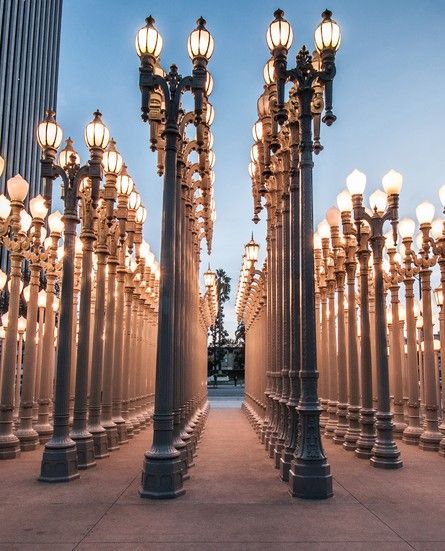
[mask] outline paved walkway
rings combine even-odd
[[[92,470],[82,473],[81,479],[65,485],[44,485],[36,481],[41,451],[23,454],[19,460],[0,463],[0,550],[82,550],[219,551],[319,550],[328,551],[359,550],[445,550],[445,459],[402,445],[405,462],[404,469],[394,472],[376,470],[329,442],[326,447],[335,477],[335,496],[328,501],[309,502],[291,498],[240,410],[226,407],[212,409],[190,480],[186,482],[187,495],[174,501],[160,502],[141,500],[137,494],[142,456],[151,436],[146,430]]]

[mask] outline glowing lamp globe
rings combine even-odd
[[[208,61],[211,57],[214,50],[214,40],[210,33],[205,26],[206,22],[201,16],[197,21],[197,28],[191,32],[189,36],[187,45],[189,55],[192,60],[199,58],[203,58]]]
[[[363,195],[366,185],[366,175],[358,170],[354,168],[353,172],[348,175],[346,181],[347,187],[349,191],[352,196],[357,195]]]
[[[103,122],[101,118],[101,113],[97,110],[94,114],[93,120],[89,123],[87,125],[85,129],[85,139],[86,145],[90,148],[94,148],[105,149],[109,143],[110,137],[109,130]]]
[[[431,224],[435,213],[435,209],[434,205],[428,202],[424,202],[417,206],[416,211],[416,215],[418,219],[419,224]]]
[[[137,33],[135,41],[135,45],[138,56],[142,57],[147,55],[156,59],[157,59],[162,51],[163,41],[162,37],[154,25],[155,21],[150,15],[146,20],[146,25],[140,29]]]
[[[322,21],[315,30],[314,36],[314,40],[317,51],[320,53],[326,50],[331,50],[336,51],[339,49],[341,42],[341,34],[339,25],[335,21],[331,19],[332,12],[325,10],[322,15]]]
[[[291,47],[293,39],[293,32],[290,24],[284,17],[284,12],[279,9],[274,12],[275,19],[269,26],[266,35],[267,44],[271,52],[278,49],[288,50]]]

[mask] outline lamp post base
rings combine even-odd
[[[97,463],[96,464],[94,453],[94,442],[91,434],[87,431],[83,432],[78,433],[72,432],[70,436],[75,441],[76,445],[77,453],[78,469],[86,469],[90,468],[95,467]]]
[[[418,427],[413,427],[407,426],[403,432],[403,434],[402,441],[407,444],[410,445],[418,445],[420,437],[423,431],[423,430],[420,426]]]
[[[107,439],[107,435],[106,430],[101,427],[99,428],[101,429],[89,428],[90,433],[92,434],[94,446],[94,455],[95,459],[102,459],[110,456],[108,449]]]
[[[13,459],[18,457],[21,453],[20,442],[18,438],[12,433],[8,435],[0,435],[0,460]]]
[[[160,458],[156,458],[157,453],[149,452],[145,454],[141,483],[139,491],[140,497],[150,499],[172,499],[180,496],[184,494],[182,471],[182,463],[179,451],[174,451],[167,456],[163,454]]]
[[[286,447],[282,451],[282,456],[280,460],[280,466],[279,464],[280,474],[280,479],[284,482],[289,482],[289,474],[292,460],[295,450],[294,448]]]
[[[16,435],[20,442],[20,449],[24,452],[29,451],[33,451],[37,449],[39,445],[39,436],[37,432],[32,428],[27,429],[19,429],[16,431]]]
[[[435,451],[433,452],[439,451],[440,443],[443,436],[440,432],[436,431],[424,430],[420,437],[419,448],[424,451]]]
[[[398,469],[403,467],[403,462],[400,457],[400,453],[395,442],[393,441],[382,441],[377,437],[372,451],[372,455],[370,459],[370,465],[376,468],[389,469]]]
[[[118,444],[120,445],[125,444],[129,442],[129,439],[127,433],[127,427],[125,422],[122,418],[122,420],[114,419],[114,421],[116,425],[118,437]]]
[[[68,482],[76,479],[80,477],[78,470],[76,445],[74,441],[69,440],[60,445],[49,441],[45,446],[42,459],[41,468],[41,473],[38,480],[44,482]]]
[[[293,461],[289,474],[289,493],[294,497],[298,497],[304,499],[326,499],[333,496],[332,481],[332,476],[330,472],[330,466],[325,459],[320,462],[309,462],[298,460]]]

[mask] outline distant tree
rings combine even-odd
[[[218,313],[214,325],[211,326],[209,331],[210,339],[208,368],[209,376],[213,375],[215,384],[217,384],[217,375],[221,368],[221,364],[224,357],[224,346],[227,344],[229,335],[224,326],[224,303],[229,300],[231,287],[230,284],[231,279],[223,269],[216,269],[216,276],[218,303]]]
[[[235,332],[235,338],[234,359],[234,369],[238,371],[244,371],[245,359],[245,329],[244,322],[240,321],[237,328]]]

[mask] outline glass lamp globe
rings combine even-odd
[[[154,25],[155,21],[150,15],[146,20],[146,25],[139,30],[136,36],[135,43],[136,50],[139,57],[147,55],[156,59],[157,59],[162,51],[163,41],[162,37]]]
[[[315,30],[314,36],[314,40],[317,51],[320,53],[325,50],[331,50],[336,51],[339,49],[341,42],[341,34],[339,25],[335,21],[331,19],[332,12],[325,10],[322,15],[322,21]]]
[[[275,75],[274,60],[272,57],[265,65],[263,71],[263,75],[266,85],[270,85],[271,84],[275,81]]]
[[[141,198],[139,193],[135,190],[133,190],[129,196],[129,198],[128,207],[133,210],[137,210],[139,207],[141,203]]]
[[[245,246],[245,249],[246,259],[251,262],[255,262],[258,260],[259,252],[259,246],[253,239],[253,235],[252,238]]]
[[[143,224],[145,221],[147,217],[147,212],[144,206],[141,205],[137,208],[136,213],[136,222]]]
[[[123,160],[121,154],[117,150],[115,146],[116,142],[112,139],[111,139],[106,150],[103,155],[102,161],[102,165],[104,169],[105,173],[117,175],[121,170],[123,164]]]
[[[339,194],[337,196],[337,205],[340,210],[340,212],[351,212],[353,207],[352,202],[351,194],[348,190],[344,190]]]
[[[210,33],[205,26],[206,22],[201,16],[197,21],[197,28],[191,32],[188,39],[188,52],[191,59],[203,58],[208,61],[211,57],[214,50],[214,40]]]
[[[61,168],[65,168],[67,166],[72,164],[73,162],[72,160],[74,155],[74,165],[80,165],[80,157],[73,147],[73,140],[69,137],[67,138],[65,148],[60,152],[58,159],[58,163]]]
[[[373,193],[372,193],[369,199],[371,208],[373,212],[382,213],[385,211],[387,203],[387,196],[385,192],[381,190],[377,190]]]
[[[263,93],[259,98],[257,102],[257,111],[258,115],[260,118],[265,117],[269,114],[269,97],[267,93]]]
[[[214,167],[216,160],[216,156],[213,150],[209,150],[208,155],[209,165],[211,169]]]
[[[27,233],[30,228],[32,224],[32,218],[30,214],[24,209],[20,211],[20,223],[21,231]]]
[[[262,123],[259,119],[253,126],[252,131],[253,138],[255,142],[259,142],[262,140],[263,136],[263,127]]]
[[[29,186],[28,182],[19,174],[18,174],[13,177],[8,179],[7,184],[7,190],[10,197],[11,201],[23,202],[28,194]]]
[[[54,212],[48,216],[48,222],[49,228],[51,233],[62,233],[64,228],[64,224],[62,220],[62,215],[60,211],[56,211]]]
[[[210,96],[213,90],[214,86],[214,81],[212,75],[207,70],[206,75],[205,92],[207,96]]]
[[[2,176],[4,169],[5,165],[5,161],[3,157],[0,154],[0,177]]]
[[[330,226],[327,220],[323,219],[319,224],[317,228],[318,233],[322,240],[323,239],[329,239],[330,237]]]
[[[4,194],[0,194],[0,219],[5,220],[9,217],[11,209],[11,206],[10,201]]]
[[[330,227],[339,227],[341,223],[341,214],[339,209],[334,206],[330,208],[329,208],[327,212],[326,213],[326,218],[328,223]]]
[[[402,238],[402,239],[407,238],[412,238],[414,234],[415,230],[415,221],[409,218],[403,218],[399,221],[398,228],[399,232]]]
[[[274,12],[275,19],[269,26],[266,35],[267,44],[271,52],[278,49],[288,50],[291,47],[293,39],[293,31],[288,21],[284,19],[284,12],[279,9]]]
[[[388,173],[383,176],[382,180],[382,184],[383,188],[387,195],[399,194],[402,188],[403,180],[403,176],[398,172],[392,169]]]
[[[418,219],[419,224],[431,224],[434,217],[435,209],[434,205],[428,202],[424,202],[417,206],[416,211],[416,215]]]
[[[0,290],[3,290],[5,286],[7,279],[7,274],[0,269]]]
[[[43,196],[39,194],[29,201],[29,207],[32,217],[42,220],[45,219],[48,212],[48,208],[46,205],[45,200]]]
[[[358,170],[354,168],[353,172],[348,175],[346,181],[347,187],[349,191],[352,196],[357,195],[363,195],[366,185],[366,175]]]
[[[248,166],[248,168],[249,174],[252,179],[255,177],[256,169],[256,165],[254,162],[250,162]]]
[[[444,236],[444,229],[445,231],[444,223],[445,221],[441,219],[434,219],[432,223],[432,227],[431,232],[433,236],[434,239],[436,240]]]
[[[109,130],[103,122],[101,118],[101,113],[97,110],[94,114],[93,120],[89,123],[87,125],[85,129],[85,139],[86,145],[90,148],[94,148],[105,149],[109,143],[110,137]]]
[[[129,196],[134,189],[134,182],[130,175],[128,174],[127,169],[127,165],[123,164],[122,168],[117,178],[116,183],[116,188],[119,195]]]
[[[445,209],[445,185],[443,185],[439,190],[439,197],[442,205]]]
[[[314,249],[320,250],[321,248],[322,250],[322,243],[320,235],[319,236],[318,232],[315,232],[314,235],[313,241]]]
[[[213,124],[215,113],[213,106],[208,102],[207,103],[205,119],[206,125],[209,127]]]
[[[63,136],[62,129],[57,123],[55,119],[55,113],[50,110],[47,113],[46,118],[38,125],[37,130],[37,140],[41,149],[46,149],[48,148],[57,150],[61,143]]]

